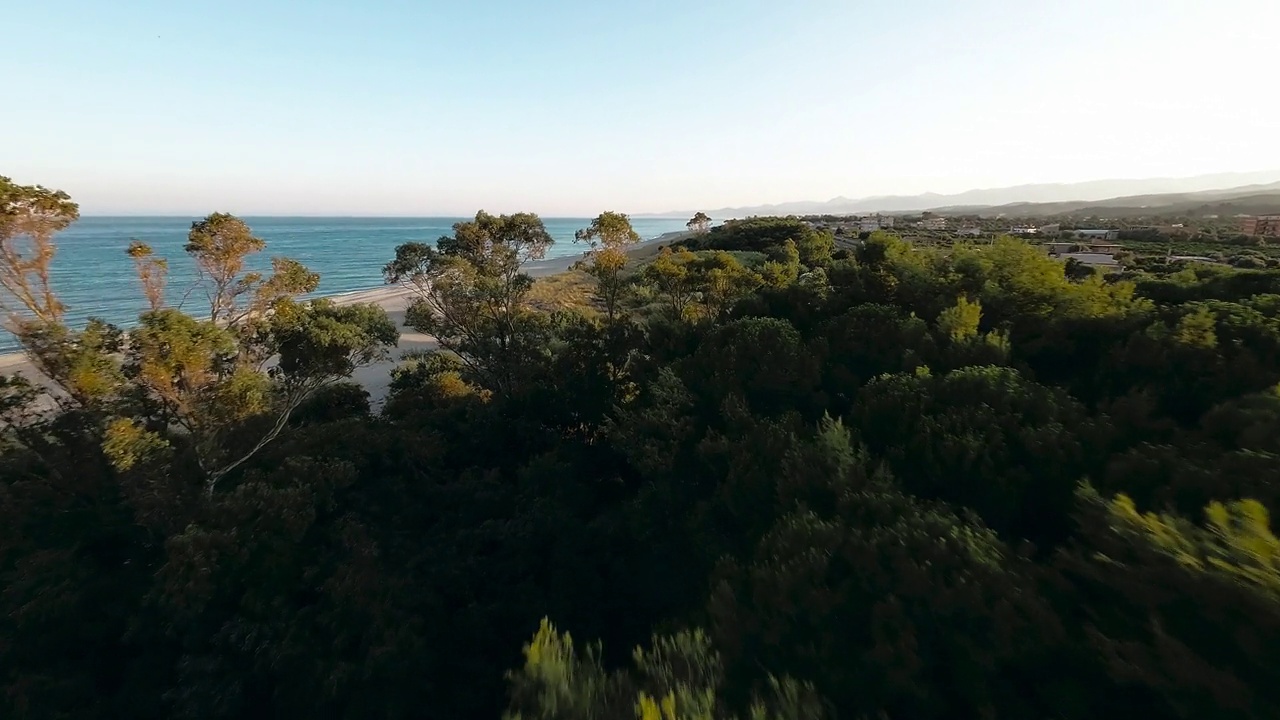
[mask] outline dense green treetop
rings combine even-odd
[[[19,718],[635,718],[657,720],[870,718],[1267,719],[1280,716],[1280,548],[1271,525],[1280,497],[1280,269],[1136,264],[1119,273],[1084,273],[1018,237],[927,244],[883,231],[839,240],[797,218],[752,218],[711,228],[705,215],[691,220],[692,235],[656,252],[641,248],[626,215],[604,211],[578,234],[588,248],[579,272],[539,285],[524,263],[543,257],[552,240],[536,214],[477,215],[435,242],[402,243],[383,271],[412,296],[403,322],[438,342],[397,360],[383,405],[349,380],[356,368],[388,360],[400,328],[380,307],[300,300],[319,280],[298,262],[278,258],[268,274],[246,270],[264,244],[240,218],[218,212],[193,224],[186,247],[209,305],[193,315],[165,304],[169,265],[141,239],[126,247],[142,285],[137,328],[126,331],[99,321],[69,327],[50,279],[57,235],[79,212],[65,193],[0,179],[0,302],[23,347],[50,386],[11,376],[0,381],[0,716]],[[581,299],[541,310],[532,293],[567,286]]]

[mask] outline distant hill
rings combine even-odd
[[[990,189],[979,189],[951,195],[932,193],[910,196],[879,196],[856,199],[838,197],[825,201],[803,201],[775,204],[705,210],[712,218],[719,220],[760,215],[884,213],[900,213],[944,209],[948,211],[966,210],[970,212],[992,208],[1054,204],[1082,206],[1090,203],[1126,200],[1122,205],[1169,204],[1164,200],[1154,199],[1176,195],[1183,196],[1180,201],[1209,203],[1216,198],[1199,196],[1208,193],[1230,194],[1237,193],[1264,194],[1271,190],[1280,190],[1280,170],[1262,172],[1213,174],[1186,178],[1118,179],[1066,184],[1039,184]],[[695,209],[647,215],[666,217],[688,217],[694,215]]]
[[[1280,182],[1190,193],[1151,194],[1110,198],[1102,200],[1041,203],[1024,202],[993,206],[954,206],[934,208],[934,212],[946,215],[975,214],[983,216],[1004,215],[1015,217],[1043,217],[1059,215],[1094,216],[1102,218],[1113,217],[1160,216],[1176,215],[1188,216],[1280,213]]]

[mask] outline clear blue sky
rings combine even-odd
[[[1276,95],[1280,0],[640,0],[521,0],[306,0],[64,0],[4,4],[0,66],[6,69],[0,116],[0,174],[67,189],[89,213],[464,214],[479,208],[577,216],[605,209],[639,212],[892,193],[944,192],[1026,183],[1258,170],[1280,168],[1280,95]]]

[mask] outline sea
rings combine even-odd
[[[157,256],[169,259],[167,304],[198,309],[207,299],[198,291],[187,294],[196,276],[192,261],[182,250],[195,217],[81,217],[56,237],[57,248],[50,283],[67,308],[68,324],[80,328],[92,316],[126,328],[131,326],[146,303],[125,250],[133,239],[149,244]],[[384,286],[381,268],[393,258],[396,246],[413,241],[433,243],[440,237],[452,234],[452,226],[468,217],[379,218],[244,217],[255,234],[266,241],[266,249],[249,259],[249,269],[269,270],[272,256],[296,259],[321,276],[316,296],[336,295]],[[549,259],[582,255],[586,247],[573,243],[575,232],[589,225],[590,218],[542,218],[555,242],[545,257]],[[685,229],[686,220],[671,218],[632,218],[632,225],[644,240]],[[0,330],[0,354],[18,350],[14,337]]]

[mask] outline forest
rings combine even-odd
[[[1190,265],[1164,272],[1075,273],[1022,239],[922,248],[880,231],[849,250],[794,218],[756,218],[712,227],[695,217],[686,238],[653,255],[628,254],[639,240],[625,215],[606,211],[580,232],[588,300],[547,311],[527,302],[539,282],[521,269],[553,242],[536,214],[477,215],[443,238],[398,246],[383,274],[413,294],[405,325],[437,338],[440,350],[406,357],[395,370],[388,402],[377,412],[351,372],[390,353],[400,331],[380,307],[303,300],[319,280],[300,263],[278,257],[270,274],[246,271],[246,258],[269,249],[241,219],[218,212],[192,224],[185,258],[159,258],[141,241],[126,248],[139,273],[139,322],[127,330],[97,321],[71,328],[48,276],[58,232],[77,220],[77,204],[63,192],[0,178],[0,306],[48,386],[11,376],[0,383],[0,715],[7,718],[676,720],[1280,718],[1280,547],[1269,522],[1280,501],[1280,269]],[[168,262],[195,263],[209,307],[193,315],[164,305]]]

